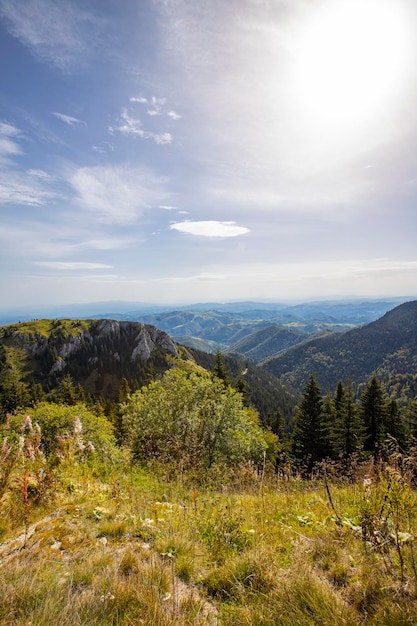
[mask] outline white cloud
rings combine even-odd
[[[15,141],[11,139],[20,136],[20,130],[13,125],[6,122],[0,122],[0,161],[6,164],[8,156],[18,155],[22,153],[20,146]]]
[[[155,96],[148,98],[140,96],[141,97],[132,97],[128,100],[133,103],[144,104],[150,105],[152,107],[147,109],[147,114],[153,117],[154,116],[166,115],[167,116],[174,120],[179,120],[182,116],[172,109],[166,110],[167,99],[162,97],[163,98],[158,98]]]
[[[28,175],[36,179],[44,180],[45,181],[49,181],[53,180],[53,176],[52,176],[43,170],[41,169],[30,169],[26,171]]]
[[[226,238],[240,236],[251,231],[247,228],[236,225],[235,222],[224,222],[212,220],[206,221],[188,221],[175,223],[170,226],[171,229],[188,234],[199,236],[215,238]]]
[[[0,157],[4,157],[21,154],[21,149],[19,145],[13,141],[6,137],[0,137]]]
[[[78,204],[87,209],[98,216],[100,220],[106,223],[135,223],[145,208],[156,205],[168,199],[168,195],[165,189],[166,179],[156,176],[148,168],[125,166],[100,166],[80,168],[68,174],[68,179],[76,193]]]
[[[20,130],[18,128],[11,124],[6,122],[1,122],[0,120],[0,135],[11,136],[17,136],[20,134]]]
[[[171,111],[168,111],[167,116],[168,116],[174,120],[178,120],[181,119],[182,116],[174,111],[173,110],[169,110]]]
[[[159,145],[171,144],[172,140],[172,136],[169,132],[157,133],[143,129],[141,121],[137,118],[132,117],[126,109],[123,109],[121,115],[121,125],[114,127],[108,127],[111,134],[116,130],[125,136],[131,136],[146,139],[152,139]]]
[[[33,264],[39,266],[47,268],[62,271],[82,270],[103,269],[108,269],[112,268],[112,265],[104,264],[100,263],[82,262],[71,262],[49,261],[34,261]]]
[[[135,103],[146,104],[148,103],[148,99],[140,96],[141,97],[131,97],[130,96],[129,101]]]
[[[42,187],[37,180],[28,181],[28,177],[22,172],[5,171],[0,174],[0,204],[10,204],[25,205],[40,206],[45,204],[47,200],[55,196],[55,193]]]
[[[59,119],[65,123],[71,126],[74,124],[84,124],[86,123],[77,118],[64,114],[57,112],[53,112],[52,114]]]
[[[147,133],[147,136],[153,138],[155,142],[159,145],[163,145],[170,144],[172,141],[172,137],[171,133],[167,132],[162,133],[158,134],[152,133]]]
[[[102,18],[98,15],[89,13],[85,8],[69,0],[62,2],[56,2],[52,0],[0,0],[0,15],[4,20],[9,32],[23,44],[28,47],[34,56],[60,70],[66,71],[77,65],[85,63],[101,45],[101,34],[105,25]]]

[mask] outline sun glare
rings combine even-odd
[[[349,130],[352,126],[368,123],[385,112],[400,94],[412,62],[410,30],[404,3],[397,0],[333,0],[323,4],[318,12],[312,13],[303,25],[296,43],[294,72],[293,73],[296,102],[306,117],[314,124],[324,124],[330,129],[338,130],[342,128]]]

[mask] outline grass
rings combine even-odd
[[[17,503],[10,497],[1,501],[3,532],[0,548],[0,624],[16,626],[54,624],[116,625],[143,624],[159,626],[198,624],[284,626],[385,624],[395,626],[417,623],[416,577],[413,548],[417,533],[417,514],[413,488],[384,479],[376,482],[367,493],[361,484],[331,483],[331,504],[324,482],[285,481],[272,476],[247,484],[237,482],[226,491],[214,485],[202,489],[184,480],[167,482],[137,468],[107,468],[106,480],[100,480],[99,472],[73,465],[55,486],[54,499],[30,509],[29,530],[24,546],[22,518],[15,513]],[[66,487],[71,477],[72,490]]]

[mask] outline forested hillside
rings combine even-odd
[[[390,394],[399,399],[415,398],[417,391],[417,300],[401,305],[388,312],[378,320],[366,325],[343,333],[339,333],[326,337],[312,339],[262,363],[262,367],[288,384],[299,390],[303,389],[310,375],[314,374],[319,385],[324,389],[334,389],[339,380],[350,380],[356,385],[363,386],[375,372]]]
[[[227,352],[231,354],[236,353],[243,355],[255,363],[260,362],[306,340],[307,338],[306,333],[276,325],[272,325],[261,330],[254,332],[233,344],[228,348]]]
[[[165,332],[152,326],[137,322],[120,322],[112,320],[38,320],[2,327],[0,331],[0,410],[4,413],[45,399],[61,402],[87,401],[93,404],[99,402],[107,413],[113,413],[122,393],[125,397],[127,389],[135,391],[158,377],[170,367],[176,359],[194,359],[209,370],[215,367],[215,356],[178,346]],[[247,398],[258,410],[262,421],[268,415],[280,411],[288,423],[292,417],[298,394],[288,389],[269,373],[253,365],[249,365],[227,356],[227,367],[230,374],[230,382],[240,386]]]
[[[126,378],[131,388],[137,388],[152,379],[156,372],[166,370],[168,355],[178,357],[177,346],[167,334],[153,327],[138,323],[120,322],[108,320],[81,321],[65,320],[39,320],[4,327],[0,329],[0,377],[1,405],[3,410],[11,410],[17,406],[23,406],[30,401],[34,402],[45,397],[64,400],[68,394],[74,394],[81,400],[87,398],[117,401],[122,380]]]

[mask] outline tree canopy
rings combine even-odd
[[[261,429],[252,410],[245,408],[240,394],[230,386],[225,386],[223,381],[202,371],[186,371],[175,368],[166,372],[162,380],[155,381],[131,395],[122,409],[123,423],[127,442],[137,459],[145,460],[154,459],[171,461],[183,467],[200,468],[210,468],[213,464],[232,466],[246,460],[260,461],[266,448],[266,443]]]

